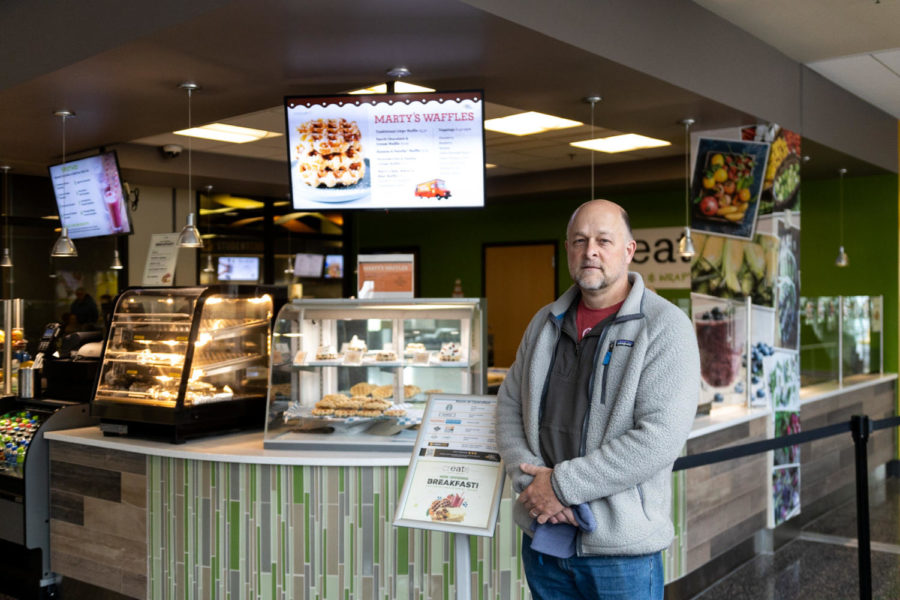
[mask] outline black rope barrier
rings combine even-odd
[[[876,421],[871,420],[867,415],[855,415],[848,421],[794,434],[732,446],[678,458],[674,463],[673,471],[684,470],[752,455],[850,432],[854,443],[857,516],[859,581],[860,600],[872,600],[871,549],[869,514],[867,450],[868,439],[874,431],[900,426],[900,416],[890,417]]]
[[[895,416],[876,421],[872,421],[872,431],[894,427],[900,427],[900,416]]]
[[[850,422],[844,422],[828,426],[785,436],[738,445],[678,458],[674,464],[673,471],[683,470],[756,454],[832,436],[850,431]]]

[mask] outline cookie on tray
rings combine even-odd
[[[345,409],[336,409],[333,416],[341,418],[356,416],[358,415],[358,411],[355,409]]]
[[[383,385],[381,386],[377,386],[372,389],[370,393],[371,396],[376,399],[385,399],[393,397],[393,385]]]
[[[388,401],[384,400],[376,399],[370,399],[364,403],[363,402],[362,408],[368,410],[377,410],[381,411],[391,407],[392,403]]]
[[[357,416],[364,417],[378,417],[383,415],[382,411],[378,409],[362,409],[357,412]]]
[[[402,417],[406,414],[406,410],[399,408],[391,408],[383,411],[384,416]]]
[[[335,409],[331,408],[321,408],[317,407],[312,409],[311,414],[314,416],[329,416],[334,415]]]
[[[404,386],[404,395],[407,399],[415,396],[421,392],[421,388],[415,385],[408,384]]]
[[[347,397],[341,394],[326,394],[322,399],[315,404],[316,408],[335,408],[339,406],[341,402],[347,399]]]
[[[354,385],[350,388],[350,392],[355,396],[366,396],[370,394],[373,388],[377,387],[367,382],[361,382]]]

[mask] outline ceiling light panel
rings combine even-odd
[[[272,132],[264,130],[242,127],[220,123],[211,124],[173,132],[178,135],[187,136],[218,141],[240,144],[257,141],[262,139],[281,136],[281,133]]]
[[[580,126],[580,122],[532,111],[508,116],[485,120],[485,129],[506,134],[519,136],[536,134],[542,132]]]
[[[573,142],[570,145],[581,148],[608,153],[619,153],[642,149],[670,146],[670,142],[636,134],[624,134],[616,136]]]

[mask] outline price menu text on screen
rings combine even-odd
[[[69,235],[72,239],[130,233],[131,230],[115,153],[106,153],[58,165],[54,165],[49,168],[62,226],[67,227]]]
[[[287,134],[293,207],[297,209],[321,209],[333,204],[335,209],[472,207],[484,205],[484,165],[483,102],[481,93],[469,91],[447,93],[289,98],[285,100]]]

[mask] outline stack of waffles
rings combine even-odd
[[[361,150],[360,131],[356,122],[342,119],[316,119],[304,122],[298,127],[299,141],[296,148],[300,178],[307,186],[332,188],[336,186],[349,186],[357,183],[365,176],[365,165]]]

